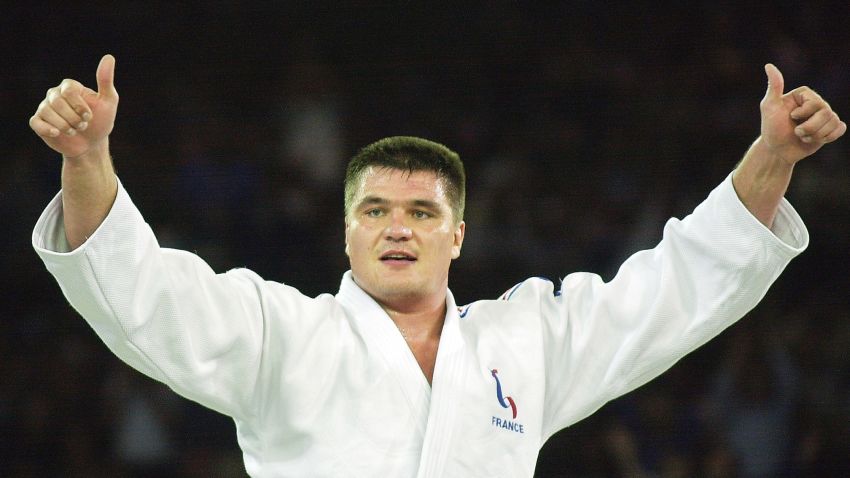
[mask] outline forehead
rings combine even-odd
[[[449,206],[444,181],[433,171],[411,171],[371,166],[362,173],[354,195],[354,207],[366,197],[377,197],[389,200],[412,200],[419,199],[432,201]]]

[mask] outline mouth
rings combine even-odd
[[[409,252],[405,251],[394,250],[390,250],[385,252],[380,255],[379,260],[383,262],[394,263],[415,262],[417,259],[415,255]]]

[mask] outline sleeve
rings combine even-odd
[[[121,359],[139,371],[168,385],[178,393],[227,415],[238,417],[251,413],[249,403],[258,377],[265,327],[259,289],[263,283],[256,275],[246,270],[236,270],[216,275],[207,264],[194,254],[160,247],[151,229],[145,222],[124,188],[120,185],[114,205],[103,223],[85,243],[69,252],[64,233],[61,191],[40,216],[33,232],[33,246],[73,307],[80,313],[110,349]]]
[[[808,233],[802,221],[788,202],[783,199],[773,229],[768,229],[754,218],[740,201],[733,188],[730,175],[686,219],[670,219],[665,226],[662,240],[655,248],[636,253],[624,262],[613,279],[606,284],[595,274],[575,273],[563,279],[559,292],[541,292],[537,299],[542,308],[544,354],[547,368],[544,422],[548,424],[547,437],[594,412],[605,403],[648,382],[742,317],[757,304],[790,260],[805,249],[808,243]]]

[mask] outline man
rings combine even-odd
[[[846,126],[819,95],[804,86],[783,95],[783,77],[773,65],[765,65],[769,87],[761,104],[762,132],[733,173],[685,220],[670,219],[658,247],[629,257],[609,284],[591,273],[570,273],[557,288],[542,278],[522,281],[497,300],[483,300],[458,308],[448,288],[448,266],[460,253],[464,236],[464,172],[458,156],[443,146],[416,138],[387,138],[364,148],[349,163],[345,188],[345,237],[351,270],[344,275],[338,294],[307,298],[291,287],[266,281],[244,268],[217,275],[193,253],[159,248],[154,235],[115,176],[107,147],[119,100],[113,81],[115,60],[107,54],[97,68],[97,92],[69,79],[49,91],[29,123],[34,131],[63,157],[62,192],[50,203],[35,227],[32,243],[70,301],[115,354],[140,371],[171,386],[177,392],[234,418],[247,470],[253,476],[416,476],[421,477],[532,476],[539,448],[555,432],[591,414],[608,401],[647,382],[745,314],[809,239],[803,223],[783,197],[795,164],[845,133]]]

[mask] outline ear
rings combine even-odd
[[[347,217],[346,216],[345,223],[344,233],[345,237],[345,254],[350,257],[349,236],[349,222]]]
[[[457,227],[454,232],[454,241],[452,249],[452,259],[457,259],[460,255],[465,232],[465,222],[461,221]]]

